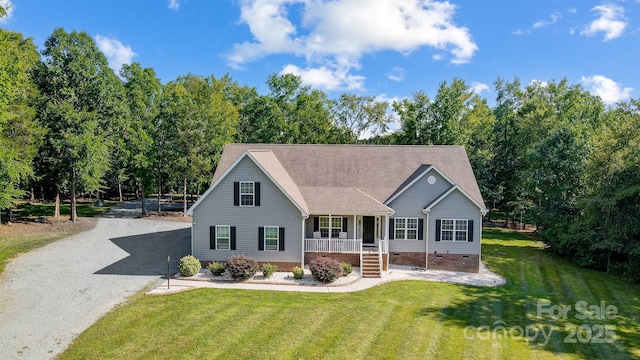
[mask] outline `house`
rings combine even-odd
[[[389,263],[439,269],[479,272],[482,229],[482,216],[487,212],[464,147],[456,146],[295,145],[231,144],[225,147],[210,187],[188,211],[192,218],[192,254],[203,261],[225,261],[235,254],[247,254],[262,263],[270,262],[284,269],[302,266],[318,256],[329,256],[362,268],[364,276],[379,276]]]

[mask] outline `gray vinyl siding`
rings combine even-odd
[[[245,254],[254,258],[259,261],[284,262],[301,262],[302,242],[302,216],[300,211],[256,165],[249,157],[245,157],[231,171],[202,201],[193,212],[193,234],[192,239],[193,255],[202,260],[226,261],[232,256],[238,254]],[[249,207],[234,206],[234,185],[235,181],[250,181],[261,182],[261,206]],[[285,251],[258,251],[259,227],[276,226],[285,227]],[[236,250],[210,250],[210,227],[214,225],[227,225],[236,227]]]
[[[457,189],[431,209],[429,217],[429,253],[433,253],[437,251],[438,253],[465,254],[480,254],[482,230],[482,217],[479,208],[459,191]],[[473,238],[473,242],[462,242],[442,241],[436,242],[436,219],[465,219],[474,221]]]
[[[424,229],[425,233],[427,228],[426,221],[426,216],[422,210],[429,204],[435,200],[450,188],[452,185],[435,171],[431,170],[389,204],[395,211],[393,218],[400,217],[409,217],[413,218],[424,219]],[[426,252],[426,247],[425,240],[389,240],[389,252]],[[434,176],[436,180],[435,184],[429,184],[428,181],[429,176]]]

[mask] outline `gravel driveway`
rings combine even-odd
[[[190,223],[131,218],[131,211],[119,214],[117,210],[99,219],[94,229],[29,252],[20,256],[8,265],[0,278],[0,359],[50,359],[65,349],[74,338],[115,306],[121,303],[134,293],[150,285],[156,286],[167,272],[167,256],[171,256],[172,273],[176,272],[177,260],[190,252]]]

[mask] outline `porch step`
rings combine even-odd
[[[367,278],[381,278],[380,268],[380,264],[379,259],[377,254],[362,254],[362,277]]]

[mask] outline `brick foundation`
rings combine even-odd
[[[441,270],[446,270],[470,272],[475,273],[479,272],[479,255],[475,254],[437,254],[430,253],[428,256],[428,269]]]
[[[389,256],[391,256],[389,260],[390,264],[400,265],[404,265],[420,267],[425,267],[425,252],[390,252]]]
[[[356,253],[355,254],[351,253],[305,253],[305,264],[309,264],[309,262],[316,258],[321,257],[327,257],[332,258],[340,262],[346,262],[350,264],[355,267],[360,267],[360,255]],[[382,253],[383,270],[387,270],[387,255]]]
[[[309,264],[309,262],[317,258],[322,257],[328,257],[336,260],[340,262],[346,262],[350,264],[355,267],[360,267],[360,255],[356,253],[312,253],[310,252],[305,254],[304,264]]]

